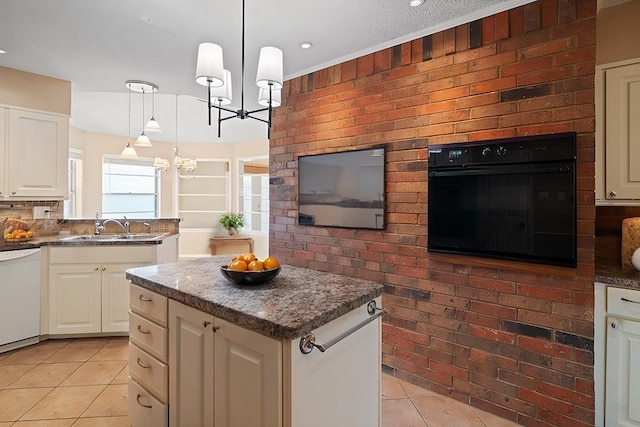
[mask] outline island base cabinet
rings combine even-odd
[[[132,379],[129,379],[128,392],[129,406],[129,422],[132,427],[168,427],[168,407],[156,399],[142,387]]]
[[[290,414],[290,420],[286,420],[285,427],[343,427],[360,426],[375,427],[381,425],[381,318],[379,317],[328,348],[323,352],[316,348],[304,355],[299,348],[299,339],[290,341],[286,352],[290,359],[290,368],[284,371],[290,375],[289,381],[285,383],[285,402],[289,402],[290,408],[285,408],[285,414]],[[324,344],[344,333],[368,318],[367,303],[360,307],[336,319],[313,331],[315,344]],[[376,298],[377,307],[381,307],[381,299]]]
[[[170,409],[170,426],[213,427],[214,423],[213,415],[214,363],[214,345],[213,316],[169,299],[169,380],[170,388],[169,399]]]
[[[640,427],[640,364],[640,322],[621,318],[607,317],[609,327],[607,338],[606,387],[606,426],[632,427]]]

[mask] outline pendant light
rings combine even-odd
[[[211,95],[219,92],[215,89],[225,86],[225,80],[229,81],[228,87],[229,93],[231,89],[230,74],[228,80],[223,66],[223,56],[222,49],[219,45],[212,43],[203,43],[199,44],[196,71],[196,83],[208,87],[208,121],[211,126],[211,112],[212,108],[218,109],[218,138],[221,132],[220,128],[223,121],[234,118],[244,119],[249,118],[267,123],[267,137],[270,137],[272,114],[272,108],[277,106],[273,101],[274,97],[273,92],[282,88],[283,84],[283,53],[279,48],[268,46],[261,48],[258,64],[256,80],[258,87],[266,90],[270,93],[268,97],[263,97],[266,101],[266,107],[251,111],[246,110],[244,106],[245,43],[245,0],[242,0],[242,15],[241,86],[241,102],[240,109],[236,110],[224,107],[220,98]],[[254,116],[254,113],[268,111],[268,120]],[[233,114],[222,118],[222,110]]]
[[[150,92],[154,93],[158,90],[158,86],[155,84],[150,82],[139,80],[127,80],[126,85],[129,89],[133,91],[142,93],[142,121],[143,129],[141,135],[137,139],[134,145],[141,147],[150,147],[152,146],[151,142],[145,132],[144,104],[144,96],[146,92]]]
[[[131,89],[128,85],[128,107],[129,111],[128,118],[128,137],[129,139],[127,144],[124,148],[121,153],[121,157],[128,158],[137,158],[138,156],[135,150],[131,145],[131,136],[130,138],[131,132]]]
[[[147,123],[143,129],[147,132],[161,132],[162,130],[158,122],[156,121],[155,116],[155,94],[156,90],[152,90],[152,114],[151,118]]]

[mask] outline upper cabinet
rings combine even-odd
[[[598,66],[596,75],[597,85],[596,101],[598,121],[597,126],[596,169],[596,194],[597,204],[603,205],[610,204],[640,205],[640,119],[640,60]]]
[[[0,193],[3,198],[13,198],[25,200],[58,200],[66,198],[68,194],[67,174],[68,170],[69,122],[68,116],[9,108],[0,110],[3,120],[0,124],[5,146],[0,157],[4,172],[4,176],[0,178]],[[2,146],[3,138],[0,136],[0,147]]]

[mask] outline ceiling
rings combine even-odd
[[[72,125],[85,130],[126,136],[139,134],[142,126],[142,94],[135,93],[131,96],[132,122],[129,126],[128,95],[124,83],[130,79],[147,80],[160,86],[155,98],[155,116],[163,129],[163,133],[150,135],[153,140],[176,141],[176,133],[181,142],[237,142],[267,138],[264,123],[252,120],[229,120],[222,124],[222,138],[218,139],[216,122],[210,128],[206,122],[206,105],[197,98],[206,98],[206,88],[198,85],[194,78],[198,43],[206,40],[223,46],[225,67],[232,72],[234,102],[231,108],[240,109],[241,77],[242,2],[238,0],[63,0],[2,0],[0,7],[0,49],[7,52],[0,55],[0,66],[8,67],[72,81]],[[410,7],[407,0],[328,0],[314,1],[274,0],[246,0],[245,109],[258,109],[255,76],[260,46],[275,45],[283,50],[285,80],[302,75],[410,40],[524,4],[533,0],[428,0],[419,7]],[[152,99],[149,94],[145,99],[145,118],[150,118]],[[314,47],[305,50],[300,47],[302,41],[311,41]]]

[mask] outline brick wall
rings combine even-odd
[[[588,0],[540,0],[540,1],[394,47],[288,81],[283,90],[283,106],[276,110],[270,146],[271,194],[270,252],[286,263],[378,281],[385,284],[384,306],[388,309],[383,328],[383,368],[397,376],[526,425],[592,425],[594,421],[593,375],[594,173],[594,85],[596,2]],[[426,169],[427,145],[566,131],[578,132],[578,265],[575,269],[427,254],[427,180]],[[381,143],[387,144],[386,231],[377,231],[297,226],[297,156],[367,147]]]

